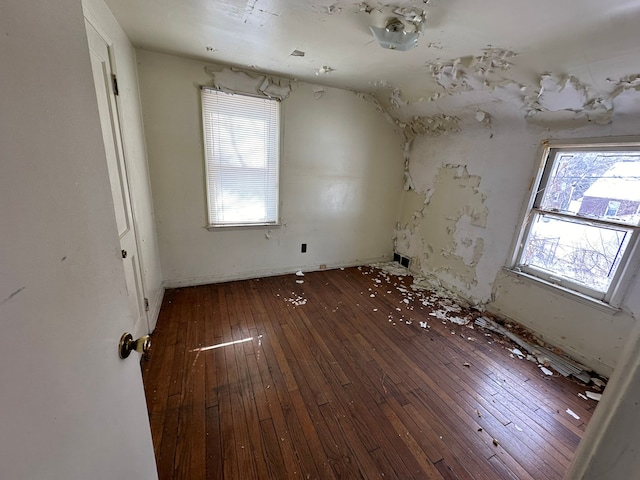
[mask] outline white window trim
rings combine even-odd
[[[615,274],[610,291],[601,299],[578,289],[571,282],[555,282],[552,276],[546,275],[535,272],[525,271],[518,264],[522,249],[530,228],[529,216],[531,212],[536,210],[535,205],[537,194],[533,189],[538,188],[546,172],[546,167],[553,151],[561,149],[595,150],[618,149],[640,149],[640,139],[636,137],[617,137],[615,138],[604,138],[546,141],[542,142],[539,156],[541,160],[537,170],[530,183],[528,194],[528,201],[524,204],[518,225],[518,231],[513,244],[509,261],[506,270],[520,277],[531,281],[556,292],[593,306],[603,311],[618,311],[634,276],[640,267],[640,227],[631,227],[634,231],[628,247]],[[604,222],[612,225],[617,222]],[[626,228],[629,224],[620,224]]]
[[[203,155],[205,171],[204,183],[206,200],[205,205],[205,215],[206,221],[205,228],[210,231],[222,229],[272,228],[281,226],[280,211],[280,166],[282,158],[283,126],[281,99],[277,97],[237,91],[228,91],[227,93],[272,100],[277,101],[278,105],[278,150],[276,170],[276,200],[275,204],[276,210],[276,219],[272,222],[257,222],[214,224],[210,223],[210,187],[208,183],[209,171],[209,164],[206,150],[205,113],[202,101],[202,91],[207,90],[217,91],[218,89],[207,86],[201,85],[201,102]]]

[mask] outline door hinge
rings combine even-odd
[[[111,75],[112,80],[112,84],[113,92],[115,96],[118,96],[119,94],[117,79],[116,75],[114,74]]]
[[[144,301],[145,311],[149,311],[149,302],[148,298],[144,298]]]

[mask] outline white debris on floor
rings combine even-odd
[[[546,375],[551,376],[553,375],[553,372],[544,366],[543,365],[539,365],[540,370]]]
[[[589,391],[584,392],[586,393],[587,398],[592,399],[599,402],[601,400],[602,394]]]
[[[471,342],[475,339],[455,330],[455,326],[473,329],[477,326],[499,334],[505,338],[506,342],[485,332],[489,344],[497,342],[505,346],[511,357],[536,363],[543,374],[550,377],[556,372],[565,377],[571,376],[588,385],[597,392],[586,392],[580,395],[582,399],[599,401],[601,394],[597,393],[604,389],[606,383],[602,378],[594,377],[587,367],[567,357],[559,351],[546,346],[544,342],[526,334],[523,338],[518,335],[521,331],[508,323],[505,327],[478,311],[474,311],[465,300],[459,298],[443,288],[436,279],[431,279],[416,275],[408,269],[394,262],[372,264],[368,267],[357,267],[363,274],[372,276],[373,284],[369,290],[372,298],[392,293],[394,289],[401,294],[400,305],[395,308],[396,319],[392,314],[388,316],[388,322],[395,326],[396,322],[410,325],[415,322],[422,329],[429,329],[427,322],[416,318],[409,318],[415,310],[428,310],[422,313],[439,319],[445,325],[450,325],[452,335],[459,334]],[[409,289],[405,285],[404,278],[408,276],[411,283]],[[509,345],[509,340],[515,343],[519,348]]]
[[[511,330],[512,326],[506,327],[484,316],[475,319],[475,323],[479,326],[498,333],[511,340],[524,350],[531,353],[527,357],[528,360],[536,361],[547,375],[554,374],[546,367],[551,367],[565,377],[572,376],[584,383],[588,384],[592,379],[588,367],[580,364],[563,355],[555,352],[550,349],[543,346],[544,342],[536,340],[537,344],[526,341]]]
[[[301,296],[297,295],[293,292],[290,293],[294,296],[289,298],[285,298],[285,301],[295,306],[301,306],[306,304],[307,303],[307,299]]]
[[[580,416],[579,416],[574,412],[571,409],[567,409],[566,412],[574,418],[578,420],[580,420]]]
[[[367,271],[360,268],[364,274],[377,274],[377,278],[373,279],[375,288],[393,286],[403,297],[400,303],[403,308],[396,306],[396,312],[403,312],[403,309],[410,312],[418,309],[423,310],[425,306],[430,309],[429,315],[441,319],[445,325],[447,322],[473,329],[472,318],[463,317],[463,308],[457,303],[450,298],[451,294],[443,289],[437,284],[422,277],[417,276],[404,267],[395,262],[386,262],[371,264],[372,271]],[[412,281],[410,288],[404,287],[403,281],[406,277],[411,277]],[[421,328],[428,328],[427,322],[419,322]],[[386,293],[391,295],[392,291],[387,289]]]

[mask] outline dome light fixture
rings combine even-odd
[[[370,26],[371,31],[381,47],[393,50],[405,51],[414,48],[417,44],[420,33],[419,31],[410,32],[406,31],[404,23],[398,18],[395,17],[387,21],[385,27],[378,27]]]

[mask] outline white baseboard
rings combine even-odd
[[[288,266],[280,268],[240,272],[236,272],[228,274],[220,274],[187,278],[167,279],[163,282],[164,287],[168,289],[226,282],[231,281],[242,280],[289,274],[292,274],[299,270],[305,272],[320,271],[321,269],[317,263],[312,265],[308,265]],[[366,265],[379,262],[388,261],[392,259],[392,254],[382,256],[345,262],[327,263],[325,270]]]
[[[587,356],[562,342],[561,339],[556,339],[547,334],[537,331],[529,325],[521,322],[507,315],[497,308],[489,304],[486,307],[486,311],[499,317],[524,327],[532,332],[545,342],[559,349],[571,358],[584,365],[590,368],[595,372],[608,378],[610,377],[613,371],[613,367],[604,363],[598,359]]]
[[[149,307],[148,318],[149,330],[151,334],[155,329],[159,315],[165,291],[165,287],[160,287],[157,291],[155,298],[150,300]]]

